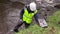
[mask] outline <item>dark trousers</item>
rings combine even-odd
[[[27,28],[31,25],[29,24],[28,24],[24,21],[18,24],[17,25],[16,27],[15,25],[14,31],[17,32],[18,32],[19,27],[21,27],[23,23],[24,25],[25,23],[25,28]]]

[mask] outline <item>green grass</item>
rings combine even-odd
[[[17,33],[15,34],[60,34],[60,24],[57,23],[60,21],[60,10],[59,10],[57,11],[53,14],[54,15],[49,16],[47,20],[48,22],[47,21],[48,25],[48,28],[42,28],[36,24],[35,23],[32,27],[31,25],[28,29],[21,30]]]

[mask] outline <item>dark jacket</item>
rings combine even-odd
[[[24,8],[23,8],[20,13],[20,19],[23,19],[24,9]],[[35,20],[38,22],[39,17],[37,16],[40,16],[36,13],[34,16]],[[35,11],[31,11],[29,7],[24,7],[26,8],[27,8],[27,9],[29,13],[33,13]]]

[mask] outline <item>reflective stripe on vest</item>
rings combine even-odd
[[[30,24],[35,13],[37,13],[37,9],[34,13],[28,13],[28,10],[26,9],[24,9],[23,20],[24,22],[25,20],[27,24]]]

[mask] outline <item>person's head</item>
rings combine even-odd
[[[36,9],[36,3],[35,2],[31,2],[29,5],[29,7],[31,11],[35,11]]]

